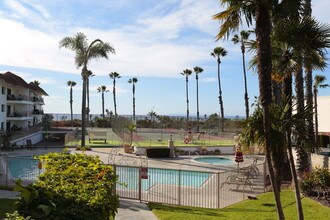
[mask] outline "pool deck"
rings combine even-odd
[[[123,148],[94,148],[90,151],[83,152],[88,155],[97,155],[104,163],[108,163],[110,158],[112,158],[114,162],[118,161],[122,165],[132,165],[132,161],[135,161],[137,166],[142,161],[147,161],[147,166],[166,169],[177,169],[195,171],[221,172],[231,171],[237,168],[237,163],[235,162],[229,165],[213,165],[194,161],[193,159],[200,156],[182,156],[171,158],[147,158],[144,156],[137,156],[133,154],[128,154],[124,153]],[[120,206],[116,218],[117,220],[130,219],[157,219],[153,213],[149,209],[145,203],[141,203],[137,200],[120,199]],[[36,149],[30,150],[23,149],[21,150],[6,152],[0,152],[2,154],[6,154],[10,156],[29,155],[41,155],[50,152],[61,152],[64,147],[51,148],[37,147]],[[235,201],[240,201],[243,195],[241,191],[233,192],[232,202],[224,198],[222,203],[225,205],[229,205]],[[239,164],[239,168],[251,165],[255,156],[246,155],[243,162]],[[234,159],[234,155],[215,155],[213,156]],[[0,198],[7,196],[8,192],[0,191]],[[258,156],[258,163],[262,163],[264,160],[263,156]],[[73,148],[68,149],[73,153],[82,153],[81,151],[77,151]],[[9,196],[11,195],[15,197],[17,194],[9,191]],[[213,157],[210,155],[202,155],[199,157]],[[4,176],[0,176],[0,180],[4,178]],[[223,188],[227,191],[230,188]],[[126,160],[128,164],[124,164]],[[250,195],[255,196],[255,193]]]

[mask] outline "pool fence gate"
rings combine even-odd
[[[216,172],[195,171],[191,170],[169,169],[150,167],[145,163],[141,163],[137,166],[119,165],[112,165],[120,182],[116,185],[116,192],[120,198],[124,198],[136,200],[143,202],[152,202],[185,206],[212,208],[222,208],[250,198],[250,199],[265,191],[266,175],[266,171],[265,162],[253,164],[251,166],[239,169],[234,169]],[[14,186],[14,180],[19,178],[26,184],[33,182],[43,171],[38,161],[31,158],[16,158],[14,169],[23,171],[19,174],[12,175],[9,168],[11,157],[3,156],[0,159],[0,186]],[[35,168],[31,170],[25,169],[27,163],[32,163]]]

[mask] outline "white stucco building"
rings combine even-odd
[[[10,72],[0,73],[0,88],[1,86],[0,101],[1,108],[0,115],[0,131],[5,132],[13,131],[26,128],[30,126],[36,125],[40,123],[42,119],[44,101],[42,96],[49,96],[46,92],[36,84],[32,82],[28,84],[20,77]]]
[[[321,145],[324,147],[330,147],[330,139],[329,141],[330,133],[330,96],[319,96],[317,98],[318,122],[318,128],[319,134],[321,137],[320,142],[321,140]]]

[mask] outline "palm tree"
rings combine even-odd
[[[251,33],[243,30],[240,32],[240,36],[236,34],[234,36],[232,39],[235,45],[236,44],[240,42],[241,44],[242,58],[243,64],[243,71],[244,81],[245,91],[244,95],[246,111],[246,118],[250,117],[249,116],[249,101],[247,87],[246,71],[245,64],[245,45],[247,40],[248,40],[250,34]]]
[[[38,86],[40,85],[40,82],[38,80],[34,80],[33,83]]]
[[[117,111],[116,96],[116,79],[118,79],[122,77],[116,72],[111,72],[109,75],[110,78],[113,79],[113,94],[114,106],[114,110],[115,116],[117,115]]]
[[[89,96],[90,98],[89,93],[89,82],[91,77],[95,76],[91,70],[88,70],[87,74],[88,74],[87,80],[86,83],[86,88],[87,94],[86,92],[87,100],[87,107],[86,112],[87,116],[86,114],[87,120],[87,124],[89,124],[89,122],[90,116],[89,118],[90,110],[90,105]]]
[[[211,56],[215,57],[217,59],[218,69],[218,79],[219,97],[218,95],[220,108],[221,116],[221,130],[223,133],[224,129],[224,111],[222,95],[221,83],[220,72],[220,67],[221,61],[220,57],[223,57],[227,55],[227,51],[224,48],[220,47],[216,47],[211,54]]]
[[[133,119],[135,122],[135,85],[138,81],[138,79],[134,77],[130,79],[129,78],[128,83],[132,84],[133,102]]]
[[[329,87],[329,84],[326,84],[327,78],[325,76],[321,75],[315,75],[314,80],[313,91],[314,89],[314,107],[315,127],[316,145],[319,146],[318,135],[318,117],[317,100],[318,88],[324,88]]]
[[[151,119],[152,126],[154,129],[154,123],[155,125],[154,121],[154,118],[158,116],[157,115],[155,111],[151,110],[148,114],[149,115]]]
[[[213,16],[213,18],[222,22],[217,38],[218,39],[228,36],[233,32],[238,30],[241,22],[241,17],[244,15],[247,25],[251,25],[254,21],[257,46],[257,56],[260,100],[263,110],[263,126],[265,137],[266,158],[270,175],[270,179],[273,186],[278,216],[279,219],[284,219],[284,215],[279,192],[275,177],[270,154],[271,150],[270,135],[270,114],[269,110],[271,101],[271,72],[272,68],[270,39],[271,27],[271,23],[270,10],[276,6],[277,2],[263,1],[245,1],[221,0],[222,4],[226,4],[227,8],[223,11]],[[280,4],[289,4],[289,1],[284,0]]]
[[[189,101],[188,88],[188,84],[189,80],[188,78],[192,73],[192,71],[188,69],[185,69],[185,71],[184,69],[182,73],[179,73],[184,76],[186,81],[186,105],[187,109],[186,112],[187,110],[186,119],[186,130],[188,130],[189,116]]]
[[[196,95],[197,99],[197,132],[199,132],[199,94],[198,87],[199,89],[198,84],[198,79],[199,79],[198,75],[203,72],[203,69],[200,67],[197,66],[193,68],[196,75],[196,93],[197,97]]]
[[[327,25],[322,25],[313,18],[307,17],[300,20],[288,19],[278,23],[276,29],[280,29],[277,37],[292,47],[296,58],[297,68],[295,72],[296,86],[295,85],[297,100],[297,111],[301,113],[304,109],[305,100],[304,91],[304,84],[302,70],[302,65],[304,64],[306,72],[306,106],[311,109],[313,106],[312,86],[309,85],[312,83],[312,70],[317,69],[323,70],[326,67],[325,49],[330,46],[330,27]],[[308,169],[309,169],[309,156],[310,150],[305,146],[305,142],[301,141],[304,138],[298,133],[297,142],[297,153],[298,169],[301,173]],[[309,131],[308,135],[310,140],[315,140],[312,116],[311,114],[307,119],[307,127]],[[311,151],[314,151],[314,146],[318,146],[312,144]]]
[[[76,84],[76,82],[72,81],[68,81],[67,84],[70,88],[70,104],[71,120],[71,127],[73,127],[73,106],[72,108],[73,100],[73,88]]]
[[[103,85],[103,86],[98,87],[97,91],[100,92],[101,92],[102,96],[102,118],[104,119],[105,116],[104,111],[104,93],[110,91],[108,90],[107,90],[106,86]]]
[[[83,81],[82,90],[82,106],[81,110],[82,120],[81,146],[81,148],[85,146],[86,122],[86,84],[88,77],[88,71],[87,66],[92,59],[97,58],[108,58],[108,53],[115,53],[114,49],[109,43],[105,43],[99,39],[92,41],[92,43],[88,44],[87,38],[85,34],[78,32],[75,36],[71,37],[66,37],[62,39],[59,43],[60,48],[63,47],[71,50],[76,53],[75,59],[75,63],[78,68],[82,67],[81,73]]]

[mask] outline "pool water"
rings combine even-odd
[[[11,175],[11,178],[14,179],[30,180],[31,181],[35,180],[40,174],[43,171],[38,169],[38,160],[34,159],[33,156],[20,156],[18,157],[8,157],[7,159],[7,163],[8,169]]]
[[[201,187],[206,180],[211,177],[211,173],[204,172],[175,170],[164,169],[154,168],[148,168],[148,179],[141,179],[141,189],[144,191],[148,190],[149,188],[158,184],[174,185],[178,185],[188,187]],[[138,168],[128,167],[117,167],[117,174],[119,177],[119,182],[125,183],[125,187],[118,185],[118,187],[125,189],[134,190],[138,190],[139,182],[139,172]]]
[[[236,163],[234,161],[234,160],[228,158],[218,157],[200,157],[193,159],[198,162],[206,163],[214,165],[228,165]]]

